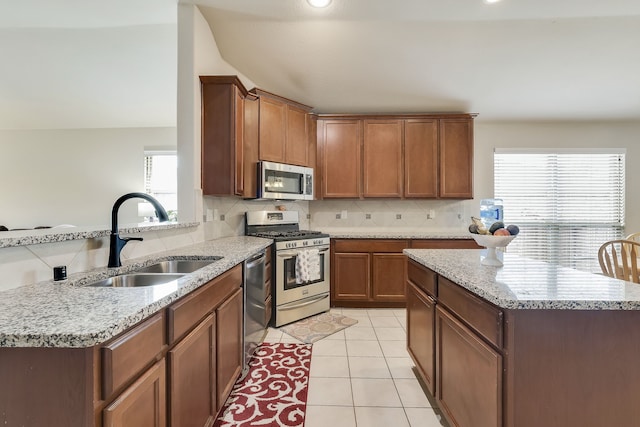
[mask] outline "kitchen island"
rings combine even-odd
[[[0,292],[0,423],[4,426],[34,426],[123,427],[143,425],[211,425],[240,373],[242,362],[243,261],[272,244],[272,240],[241,236],[209,241],[130,261],[119,268],[103,268],[73,275],[63,282],[44,282]],[[195,260],[213,260],[213,256],[222,258],[186,276],[162,285],[134,288],[112,288],[88,287],[83,285],[111,276],[131,272],[158,261],[178,259]]]
[[[638,362],[640,352],[640,285],[506,254],[502,268],[481,265],[482,250],[433,250],[407,249],[407,328],[408,348],[419,374],[451,425],[463,427],[573,427],[632,426],[639,424],[640,369]]]

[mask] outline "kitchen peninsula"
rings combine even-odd
[[[407,274],[408,349],[420,375],[451,425],[464,427],[589,427],[637,425],[640,415],[637,398],[640,394],[640,369],[637,364],[640,348],[640,285],[506,254],[501,268],[480,265],[482,250],[440,250],[406,249]]]
[[[156,420],[155,425],[211,425],[216,414],[226,399],[240,372],[242,360],[242,301],[243,261],[272,244],[270,239],[240,236],[208,241],[133,260],[116,269],[101,268],[84,273],[73,274],[63,282],[43,282],[4,291],[0,300],[0,424],[8,426],[37,426],[41,425],[115,427],[147,425],[148,420]],[[124,274],[164,259],[213,260],[215,256],[215,262],[179,279],[157,286],[130,288],[89,287],[83,285],[117,274]]]

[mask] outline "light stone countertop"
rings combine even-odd
[[[342,239],[462,239],[471,240],[472,238],[467,230],[453,230],[449,229],[437,230],[432,230],[416,228],[401,228],[394,230],[389,229],[382,231],[380,229],[352,228],[321,228],[322,231],[330,235],[331,238]]]
[[[412,259],[470,291],[476,295],[502,308],[511,309],[614,310],[640,310],[640,285],[637,284],[530,259],[507,253],[504,254],[504,267],[494,267],[481,265],[483,250],[417,249],[405,249],[404,253]]]
[[[116,269],[101,268],[85,273],[78,273],[61,282],[48,281],[0,292],[0,347],[90,347],[106,341],[189,293],[270,245],[272,240],[253,237],[239,236],[209,241],[133,260]],[[222,256],[222,259],[177,280],[163,285],[133,288],[109,288],[87,287],[81,286],[116,274],[125,273],[161,260],[176,258],[183,259],[205,259],[214,256]]]
[[[5,231],[0,232],[0,248],[12,247],[30,245],[45,243],[53,243],[71,240],[88,239],[94,238],[109,237],[111,230],[110,226],[82,226],[76,227],[72,226],[66,227],[61,226],[52,228]],[[161,222],[156,223],[149,223],[129,224],[117,227],[120,234],[129,234],[143,232],[196,227],[201,223],[195,222]]]

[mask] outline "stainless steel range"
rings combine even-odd
[[[329,253],[330,241],[329,236],[318,231],[300,230],[298,212],[294,211],[257,211],[255,212],[246,212],[245,218],[246,222],[245,235],[274,239],[273,252],[274,265],[272,281],[275,285],[273,292],[273,306],[272,324],[278,327],[330,309],[330,257]]]

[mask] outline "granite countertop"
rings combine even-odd
[[[118,269],[103,268],[73,275],[63,282],[48,281],[0,292],[0,347],[90,347],[106,341],[228,270],[271,244],[272,240],[253,237],[239,236],[209,241],[130,261]],[[108,288],[86,287],[82,285],[117,274],[125,273],[161,260],[172,259],[205,259],[212,256],[219,256],[223,258],[176,281],[159,286],[131,288]]]
[[[44,243],[52,243],[72,240],[109,237],[111,230],[110,226],[82,226],[78,227],[72,226],[62,226],[52,228],[6,231],[0,232],[0,248],[39,244]],[[118,227],[119,233],[124,234],[163,230],[197,227],[201,223],[195,222],[161,222],[156,223],[149,223],[129,224]]]
[[[388,230],[382,231],[378,229],[346,228],[323,228],[322,231],[329,234],[331,238],[350,239],[462,239],[471,240],[472,238],[467,230],[428,230],[415,228],[407,229]]]
[[[504,267],[495,267],[480,265],[483,250],[415,249],[405,249],[404,253],[410,258],[427,267],[493,304],[506,309],[561,309],[584,310],[640,310],[640,285],[637,284],[530,259],[507,253],[504,254]]]

